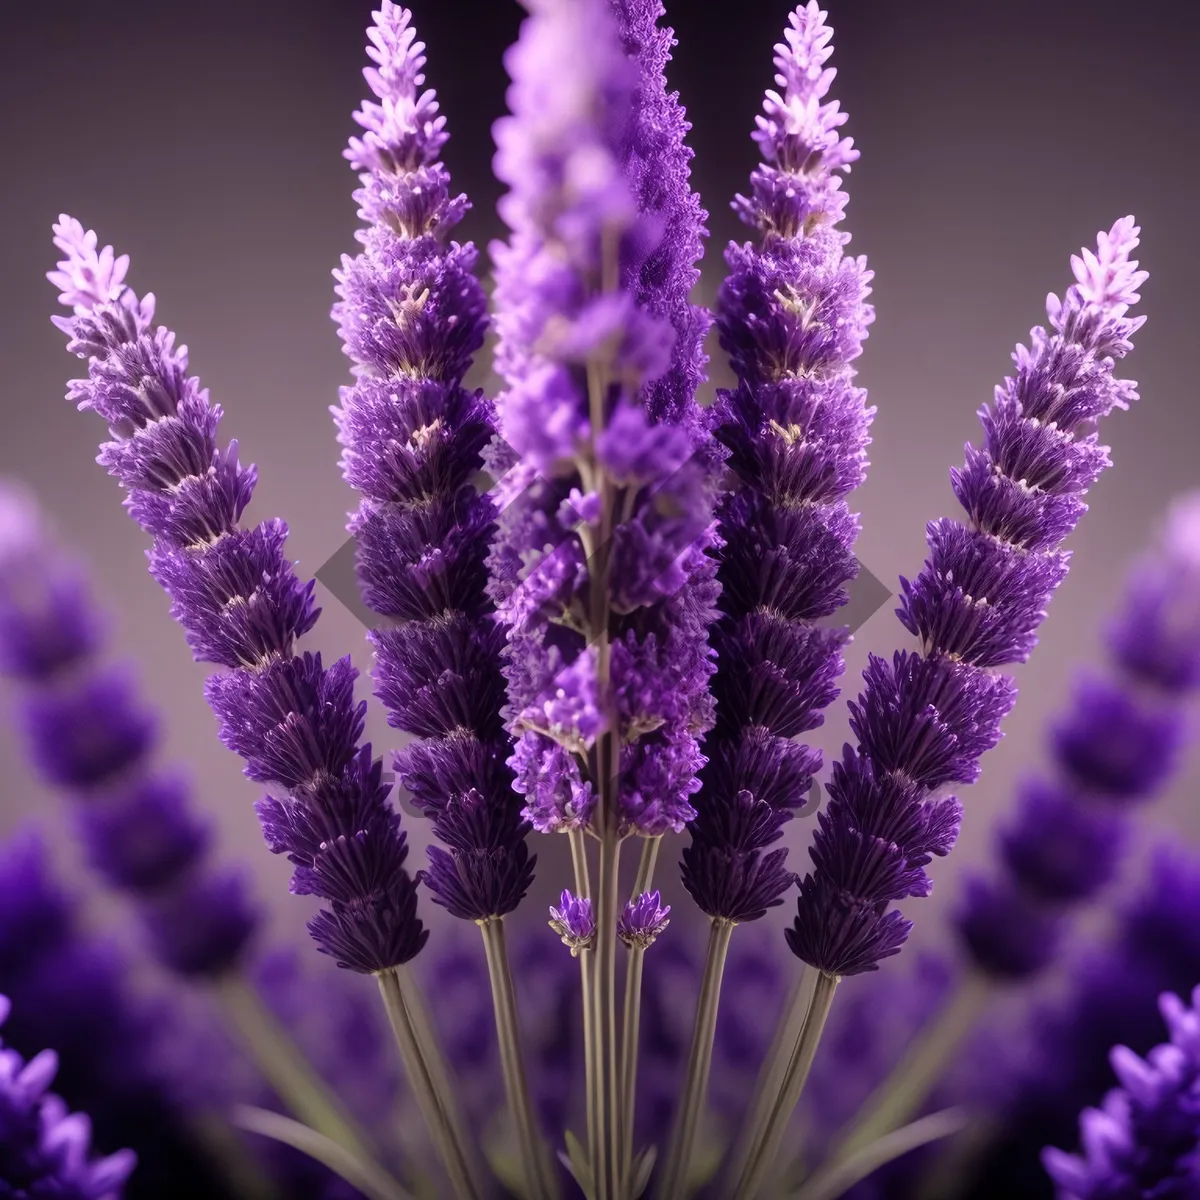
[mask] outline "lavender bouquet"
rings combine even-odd
[[[695,1192],[736,1200],[782,1195],[781,1155],[840,983],[900,953],[912,924],[894,905],[931,892],[930,864],[953,849],[964,813],[951,788],[974,782],[1018,695],[1008,668],[1026,660],[1071,556],[1063,547],[1109,457],[1096,425],[1138,395],[1115,371],[1139,326],[1138,226],[1126,216],[1071,260],[1074,279],[1013,356],[1014,370],[979,413],[983,436],[949,477],[962,514],[929,523],[925,566],[901,583],[898,615],[908,647],[869,658],[802,875],[788,865],[784,826],[806,808],[823,756],[803,741],[837,697],[850,630],[838,620],[859,570],[851,493],[865,479],[873,413],[854,371],[874,316],[867,259],[847,253],[844,178],[858,157],[832,89],[831,30],[815,0],[792,13],[754,136],[761,161],[733,205],[751,239],[731,246],[713,312],[692,300],[708,217],[691,185],[687,117],[664,75],[674,41],[658,0],[528,0],[529,15],[507,56],[509,113],[494,128],[506,238],[488,247],[494,287],[485,293],[473,244],[454,240],[470,209],[440,158],[448,136],[410,12],[384,0],[369,32],[366,100],[344,155],[358,178],[359,249],[336,269],[333,316],[350,368],[333,413],[344,478],[359,495],[350,522],[361,602],[371,615],[372,692],[399,736],[386,761],[363,738],[369,704],[349,655],[330,662],[301,645],[318,620],[313,583],[296,575],[283,519],[246,520],[258,476],[218,434],[222,411],[189,370],[187,350],[126,281],[130,261],[65,214],[54,228],[62,331],[87,370],[67,395],[109,426],[99,457],[151,542],[146,557],[196,660],[213,666],[204,688],[221,740],[263,792],[255,807],[268,848],[292,864],[291,891],[319,905],[307,928],[318,950],[349,972],[374,977],[404,1071],[403,1164],[384,1157],[305,1063],[269,1074],[297,1120],[241,1103],[233,1124],[307,1152],[348,1195],[682,1200]],[[61,700],[38,717],[35,751],[86,792],[98,755],[114,746],[126,757],[95,769],[124,799],[85,818],[90,857],[109,882],[148,900],[156,957],[188,979],[251,976],[253,912],[207,863],[204,830],[177,793],[137,780],[147,734],[103,678],[80,703],[103,737],[73,739]],[[1113,873],[1119,830],[1058,794],[1036,792],[1022,812],[1066,847],[1057,860],[1038,836],[1012,833],[1004,861],[1043,898],[1081,904]],[[1184,740],[1176,711],[1149,718],[1101,763],[1097,742],[1131,722],[1120,695],[1092,692],[1058,748],[1100,791],[1176,754]],[[958,1115],[918,1116],[915,1101],[871,1117],[795,1195],[834,1198],[892,1159],[958,1130]],[[1122,1057],[1121,1078],[1136,1110],[1183,1112],[1195,1072],[1195,1014],[1166,1001],[1173,1042],[1145,1067]],[[7,631],[16,673],[47,683],[93,645],[68,580],[36,626]],[[961,927],[974,955],[994,974],[1021,974],[994,935],[1015,904],[978,884]],[[49,1132],[0,1123],[0,1153],[46,1158],[58,1116],[16,1061],[12,1091]],[[708,929],[705,950],[693,958],[662,884],[680,835],[679,882]],[[1064,1196],[1089,1195],[1100,1161],[1128,1173],[1126,1158],[1090,1147],[1085,1160],[1047,1159]],[[115,1197],[132,1164],[124,1157],[90,1164],[79,1149],[72,1197]],[[540,862],[558,899],[536,939],[513,925]],[[415,870],[392,781],[430,828],[427,862]],[[500,386],[491,396],[463,382],[491,327]],[[702,401],[710,329],[734,372],[734,386]],[[737,930],[787,902],[795,914],[781,941]],[[479,928],[483,951],[429,918],[428,902]],[[1122,653],[1167,671],[1167,656],[1137,638],[1133,614]],[[694,979],[694,1010],[673,1013],[669,982]],[[1178,1161],[1200,1163],[1195,1122]]]

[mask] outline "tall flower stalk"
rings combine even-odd
[[[915,581],[902,580],[901,623],[922,642],[919,652],[897,651],[891,661],[872,655],[864,675],[866,689],[850,706],[852,730],[859,742],[834,763],[828,808],[821,814],[811,853],[814,869],[801,882],[797,918],[786,936],[793,953],[820,972],[818,992],[831,992],[840,977],[874,969],[882,959],[899,952],[912,928],[891,903],[932,890],[926,866],[952,849],[962,816],[958,799],[939,795],[945,785],[975,781],[980,759],[1000,738],[999,725],[1016,700],[1015,684],[997,668],[1027,660],[1050,598],[1067,573],[1070,554],[1060,546],[1086,509],[1082,496],[1110,461],[1093,428],[1100,419],[1137,399],[1136,385],[1112,374],[1144,319],[1126,316],[1146,276],[1130,258],[1139,230],[1129,216],[1099,235],[1098,248],[1072,258],[1075,281],[1063,298],[1047,297],[1048,329],[1034,328],[1029,349],[1019,346],[1013,356],[1018,371],[997,389],[994,405],[980,409],[985,444],[967,448],[966,465],[951,473],[952,486],[969,520],[940,519],[926,529],[930,555]],[[739,1200],[755,1195],[773,1158],[792,1107],[780,1104],[738,1186]],[[798,1044],[815,1041],[814,1009],[804,1023]]]
[[[256,472],[238,461],[236,441],[221,449],[215,440],[221,412],[187,370],[187,353],[166,327],[153,327],[154,296],[139,297],[123,282],[129,262],[65,215],[55,227],[55,243],[65,256],[51,276],[72,316],[52,318],[68,336],[68,349],[87,362],[87,377],[71,383],[67,397],[108,421],[111,440],[102,445],[99,460],[126,488],[129,513],[153,538],[148,567],[172,600],[171,614],[183,626],[194,658],[226,668],[208,677],[205,693],[225,745],[244,759],[246,776],[270,789],[255,805],[269,850],[287,855],[295,868],[290,889],[328,903],[307,925],[319,949],[347,969],[378,976],[394,1022],[407,1027],[401,1042],[414,1091],[427,1098],[423,1112],[460,1194],[474,1196],[463,1149],[446,1126],[444,1111],[429,1093],[428,1066],[415,1060],[412,1007],[398,1003],[403,968],[423,947],[428,935],[416,912],[416,883],[406,869],[407,839],[369,745],[359,745],[367,705],[354,702],[356,671],[347,656],[326,669],[319,654],[297,653],[295,642],[317,622],[311,583],[301,584],[283,553],[288,527],[278,518],[244,529],[239,520],[254,491]]]
[[[497,363],[506,385],[497,402],[500,438],[488,453],[502,514],[490,561],[497,612],[508,628],[506,718],[516,743],[512,762],[528,819],[539,832],[567,832],[573,841],[577,898],[592,901],[595,948],[581,949],[587,1036],[590,1191],[599,1200],[622,1195],[620,1086],[615,991],[620,849],[627,836],[655,838],[689,821],[708,709],[702,690],[709,671],[707,647],[684,631],[703,630],[705,552],[711,538],[712,472],[698,451],[704,430],[679,418],[690,407],[688,364],[677,364],[684,384],[651,391],[672,370],[677,327],[688,322],[675,287],[652,298],[647,264],[657,251],[675,272],[693,269],[669,239],[679,224],[659,218],[664,202],[647,203],[652,181],[638,176],[653,123],[641,120],[660,98],[638,91],[642,70],[620,42],[649,37],[644,15],[597,0],[546,0],[537,4],[509,55],[511,116],[496,124],[496,174],[510,189],[499,210],[512,232],[508,243],[495,246]],[[595,884],[586,860],[585,832],[599,843]],[[660,34],[649,50],[662,56],[667,42]]]
[[[356,537],[358,579],[363,600],[382,622],[373,632],[376,692],[389,711],[389,723],[416,738],[396,755],[397,772],[444,846],[431,846],[424,881],[438,905],[481,926],[489,966],[504,1076],[529,1195],[544,1200],[557,1193],[557,1175],[538,1134],[522,1063],[503,919],[516,908],[532,881],[534,864],[524,841],[529,830],[507,761],[513,747],[499,715],[504,685],[499,659],[506,635],[486,594],[486,556],[494,524],[494,506],[474,485],[484,444],[495,433],[492,405],[461,383],[486,330],[485,297],[472,271],[476,249],[448,239],[469,206],[465,196],[452,196],[440,152],[448,137],[433,90],[423,90],[425,56],[408,11],[386,0],[375,16],[365,77],[376,97],[354,115],[364,134],[352,139],[344,155],[359,174],[360,254],[342,259],[333,314],[356,378],[335,410],[344,476],[363,496],[349,527]]]
[[[751,177],[751,194],[736,198],[734,210],[758,235],[758,242],[728,247],[728,274],[720,293],[716,328],[738,378],[738,388],[718,394],[714,434],[727,452],[733,485],[719,506],[721,616],[713,634],[719,666],[712,685],[717,714],[683,863],[683,884],[713,923],[703,994],[711,1007],[698,1013],[686,1089],[689,1098],[678,1120],[662,1181],[663,1195],[676,1197],[684,1186],[706,1088],[725,952],[734,925],[757,920],[782,902],[795,877],[785,865],[786,849],[769,849],[806,798],[822,756],[794,738],[822,724],[823,710],[835,697],[848,630],[818,625],[847,601],[846,585],[858,572],[852,548],[859,526],[845,498],[865,478],[871,416],[863,389],[853,386],[854,366],[873,315],[865,258],[844,255],[850,235],[838,228],[846,202],[840,179],[859,154],[838,131],[846,119],[836,101],[825,101],[836,72],[827,66],[832,32],[816,2],[796,9],[774,59],[781,92],[768,91],[755,136],[763,160]]]

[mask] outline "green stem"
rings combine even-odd
[[[409,1015],[412,1030],[419,1052],[427,1070],[441,1111],[453,1140],[460,1149],[477,1191],[485,1192],[479,1159],[475,1153],[475,1141],[469,1135],[457,1100],[458,1090],[441,1048],[440,1042],[424,1001],[423,993],[406,964],[394,969],[405,1008]]]
[[[396,970],[387,970],[377,974],[380,991],[401,1055],[410,1087],[434,1144],[435,1150],[447,1173],[455,1196],[460,1200],[480,1200],[480,1193],[476,1188],[467,1165],[463,1149],[456,1143],[437,1097],[434,1085],[413,1030],[411,1014],[407,1009]]]
[[[906,1123],[928,1097],[963,1041],[973,1027],[992,993],[991,983],[981,974],[973,972],[967,975],[941,1010],[927,1021],[900,1061],[860,1108],[848,1130],[837,1139],[833,1153],[839,1159],[853,1154]]]
[[[581,950],[578,955],[581,975],[582,1017],[585,1064],[585,1088],[588,1160],[593,1179],[593,1193],[589,1200],[595,1200],[595,1162],[601,1151],[601,1132],[598,1122],[603,1100],[596,1095],[599,1082],[595,1057],[594,968],[594,950]],[[575,882],[575,895],[581,899],[591,899],[591,885],[584,832],[577,828],[568,832]]]
[[[545,1147],[537,1129],[521,1049],[515,994],[508,957],[503,918],[495,917],[479,923],[482,932],[492,991],[498,1042],[508,1105],[514,1118],[527,1194],[535,1200],[555,1200],[558,1194],[557,1177],[547,1157]]]
[[[657,1195],[660,1200],[684,1200],[696,1135],[705,1105],[723,974],[734,923],[718,917],[712,921],[680,1109],[676,1119]]]
[[[798,1103],[816,1052],[840,977],[821,972],[817,977],[811,1000],[798,1038],[788,1060],[788,1066],[781,1091],[765,1126],[760,1145],[749,1157],[742,1171],[733,1200],[753,1200],[759,1193],[774,1163],[792,1115]]]
[[[592,1164],[596,1187],[596,1200],[607,1200],[618,1195],[620,1164],[617,1142],[620,1119],[620,1099],[616,1011],[616,927],[619,914],[619,866],[621,839],[612,829],[605,829],[601,836],[596,907],[595,973],[593,978],[596,1055],[595,1061],[598,1078],[597,1096],[602,1102],[598,1123],[601,1141],[596,1161]]]
[[[633,1137],[636,1100],[637,1061],[640,1031],[640,1010],[645,947],[632,946],[628,957],[625,987],[624,1015],[621,1032],[621,1118],[619,1130],[620,1142],[618,1148],[621,1162],[620,1193],[623,1200],[629,1200],[632,1180]],[[662,837],[645,838],[632,894],[635,899],[650,889]]]
[[[619,1150],[621,1166],[619,1193],[624,1200],[629,1200],[632,1167],[634,1118],[636,1098],[637,1059],[640,1028],[640,1006],[645,948],[636,945],[631,947],[627,963],[624,1017],[622,1025],[621,1088],[622,1095],[619,1134]]]
[[[793,987],[776,1027],[771,1044],[759,1072],[749,1113],[743,1124],[735,1150],[726,1168],[727,1191],[740,1176],[748,1159],[760,1147],[766,1124],[777,1098],[781,1092],[789,1060],[788,1050],[797,1042],[811,999],[810,972],[805,971]]]
[[[341,1146],[358,1160],[369,1161],[374,1157],[368,1139],[334,1093],[326,1085],[251,985],[238,973],[228,973],[213,982],[217,998],[246,1049],[276,1093],[298,1119]]]

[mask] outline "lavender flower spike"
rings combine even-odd
[[[1029,349],[1019,345],[1014,354],[1016,373],[997,389],[994,403],[979,410],[985,438],[981,447],[968,446],[965,467],[951,472],[952,485],[968,520],[940,519],[927,526],[929,557],[915,581],[902,580],[901,623],[921,640],[920,652],[898,651],[890,661],[873,655],[864,674],[866,688],[849,710],[858,747],[847,746],[830,779],[830,803],[821,816],[811,852],[814,869],[804,880],[789,944],[798,957],[832,977],[867,971],[902,948],[911,926],[890,904],[929,892],[928,862],[951,851],[957,836],[962,807],[954,797],[936,798],[938,788],[977,779],[980,757],[1000,739],[999,725],[1017,698],[1013,680],[995,669],[1027,660],[1052,593],[1067,574],[1069,555],[1060,545],[1085,510],[1083,494],[1110,462],[1092,427],[1101,419],[1137,399],[1136,384],[1114,378],[1114,363],[1132,348],[1131,337],[1145,319],[1126,316],[1146,276],[1130,258],[1139,230],[1127,216],[1071,261],[1076,279],[1063,298],[1048,296],[1049,329],[1034,328]]]
[[[499,716],[504,684],[499,660],[506,636],[485,593],[485,559],[494,525],[494,505],[471,482],[481,467],[481,447],[495,434],[492,407],[480,392],[466,391],[461,380],[482,341],[486,322],[484,292],[472,273],[476,249],[446,239],[469,206],[464,196],[451,197],[448,172],[437,157],[447,138],[433,91],[422,91],[425,57],[407,11],[385,0],[370,31],[372,60],[364,75],[379,101],[365,103],[355,118],[366,132],[344,154],[360,175],[361,254],[342,261],[333,313],[357,379],[335,410],[344,476],[363,496],[349,527],[357,539],[359,585],[365,603],[383,619],[373,633],[376,693],[389,709],[389,723],[417,737],[396,756],[397,773],[448,849],[432,846],[425,882],[437,902],[462,919],[487,920],[513,911],[532,882],[534,862],[525,845],[526,824],[506,761],[513,748]]]
[[[27,1063],[15,1050],[6,1049],[0,1041],[0,1180],[9,1196],[57,1196],[69,1200],[120,1200],[125,1182],[137,1163],[132,1151],[122,1150],[103,1159],[92,1159],[90,1152],[91,1127],[87,1117],[70,1113],[60,1099],[47,1091],[58,1069],[57,1055],[46,1050]],[[12,1010],[8,999],[0,995],[0,1026]]]
[[[256,805],[269,848],[294,862],[293,892],[319,896],[330,904],[308,924],[319,949],[349,969],[372,974],[406,962],[418,953],[428,936],[416,914],[416,885],[405,869],[406,839],[368,745],[359,746],[366,706],[354,702],[355,671],[347,657],[326,668],[317,654],[296,654],[295,643],[317,620],[310,583],[301,585],[284,554],[287,525],[274,519],[245,530],[238,524],[255,486],[256,472],[238,463],[236,442],[219,449],[215,437],[221,412],[187,370],[187,353],[167,328],[153,328],[154,297],[138,298],[123,281],[129,262],[65,215],[55,227],[55,242],[65,256],[49,277],[74,315],[53,320],[69,337],[68,349],[87,361],[87,378],[70,383],[68,398],[106,418],[113,438],[101,447],[100,461],[124,484],[128,511],[153,537],[149,569],[172,599],[172,614],[184,628],[195,659],[227,668],[207,680],[206,693],[225,745],[246,760],[245,775],[272,790]]]
[[[866,259],[843,254],[850,235],[838,229],[845,203],[839,177],[859,155],[836,130],[846,120],[835,101],[823,103],[836,71],[825,66],[832,32],[815,1],[793,12],[785,43],[775,48],[781,94],[769,91],[756,137],[765,161],[752,173],[752,192],[733,205],[761,242],[730,246],[725,255],[730,271],[719,295],[718,331],[739,378],[734,392],[720,392],[715,411],[715,435],[727,447],[735,485],[718,510],[723,551],[716,676],[717,724],[706,744],[710,756],[684,856],[683,883],[705,913],[741,923],[758,919],[781,901],[796,877],[784,865],[786,849],[767,850],[806,798],[821,754],[794,739],[823,723],[823,709],[835,698],[848,631],[816,624],[847,602],[846,586],[859,570],[852,548],[860,526],[845,497],[865,479],[867,435],[874,410],[852,380],[872,312]]]
[[[153,952],[167,968],[185,975],[217,976],[237,969],[259,921],[242,874],[214,867],[210,857],[211,825],[195,811],[190,784],[179,772],[154,767],[152,758],[159,731],[137,696],[127,664],[106,667],[99,660],[104,620],[89,593],[82,571],[54,542],[33,497],[0,481],[0,672],[21,686],[19,714],[29,756],[41,775],[75,801],[75,818],[87,862],[108,885],[130,895],[148,932]]]
[[[637,154],[649,92],[638,92],[641,65],[622,51],[621,30],[631,39],[648,38],[643,12],[621,5],[615,21],[606,0],[553,0],[538,5],[509,54],[511,116],[496,124],[496,173],[510,188],[500,212],[512,231],[508,244],[495,244],[497,365],[507,385],[497,401],[500,435],[487,454],[502,514],[491,556],[491,592],[510,631],[506,665],[509,727],[517,740],[513,763],[528,819],[542,832],[580,830],[592,823],[601,791],[614,792],[593,828],[652,837],[681,827],[692,816],[700,737],[712,719],[704,692],[709,673],[703,553],[711,534],[711,476],[700,454],[703,431],[688,424],[679,389],[653,390],[675,361],[676,327],[692,319],[676,310],[673,292],[648,287],[649,261],[660,249],[669,272],[685,271],[679,240],[668,247],[665,230],[683,228],[673,189],[666,199],[633,190],[645,167]],[[680,630],[672,614],[686,608],[693,623]]]
[[[1052,1148],[1043,1152],[1044,1167],[1057,1185],[1059,1200],[1119,1200],[1124,1197],[1191,1196],[1200,1173],[1200,990],[1196,988],[1190,1008],[1170,992],[1161,996],[1158,1005],[1169,1030],[1170,1042],[1155,1047],[1144,1060],[1122,1045],[1112,1051],[1110,1060],[1121,1086],[1108,1094],[1101,1109],[1086,1109],[1079,1119],[1083,1153],[1077,1157]]]
[[[1029,778],[1020,789],[1017,811],[1000,836],[1000,870],[995,878],[972,876],[955,925],[977,969],[997,980],[1030,977],[1051,962],[1059,945],[1067,913],[1097,896],[1116,876],[1130,832],[1133,810],[1162,790],[1180,765],[1187,738],[1187,704],[1200,687],[1200,493],[1191,493],[1172,504],[1158,545],[1131,569],[1124,605],[1111,624],[1106,643],[1113,670],[1103,675],[1088,670],[1079,677],[1070,708],[1054,726],[1049,740],[1055,769],[1048,778]]]

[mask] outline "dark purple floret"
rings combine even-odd
[[[45,779],[68,794],[75,803],[75,819],[89,865],[113,887],[132,893],[150,933],[153,952],[169,969],[217,974],[237,965],[258,924],[258,913],[243,887],[220,895],[213,921],[195,920],[183,895],[197,892],[219,894],[218,879],[207,860],[212,828],[194,808],[190,786],[182,776],[158,773],[152,759],[159,737],[156,723],[142,705],[130,667],[103,663],[102,620],[79,568],[56,546],[32,499],[15,490],[0,488],[0,653],[17,668],[12,677],[22,687],[20,717],[30,758]],[[90,637],[53,640],[46,631],[56,619],[68,630],[92,630]]]
[[[1066,910],[1095,898],[1117,875],[1130,832],[1131,810],[1161,790],[1179,767],[1186,736],[1188,687],[1186,679],[1143,668],[1174,654],[1185,662],[1200,649],[1200,498],[1193,494],[1175,502],[1157,545],[1129,572],[1124,603],[1112,623],[1107,643],[1109,672],[1080,671],[1066,712],[1053,725],[1048,740],[1055,776],[1024,780],[1015,811],[999,838],[1000,877],[994,883],[972,878],[955,920],[966,948],[980,970],[1009,979],[1042,970],[1054,950]],[[1164,601],[1169,580],[1170,603],[1146,606],[1149,580]],[[1126,653],[1134,623],[1139,657]]]
[[[485,562],[494,528],[495,505],[473,485],[495,426],[491,404],[461,383],[487,327],[485,293],[473,274],[476,249],[449,240],[449,233],[469,207],[465,197],[451,198],[448,173],[437,157],[448,136],[432,90],[422,90],[425,57],[407,11],[385,0],[372,28],[366,80],[377,97],[354,115],[366,134],[352,140],[345,156],[358,172],[362,251],[336,271],[338,300],[333,311],[356,381],[341,391],[341,406],[335,410],[344,476],[363,496],[349,526],[356,538],[358,579],[363,602],[383,620],[370,636],[375,654],[375,692],[389,710],[389,723],[416,738],[396,755],[396,769],[446,848],[430,847],[425,883],[436,901],[460,919],[479,920],[512,912],[531,882],[534,862],[523,845],[527,830],[505,761],[512,746],[499,718],[505,695],[500,665],[506,630],[494,620]]]
[[[740,829],[750,811],[775,831],[805,802],[821,754],[790,740],[821,725],[824,709],[836,697],[848,630],[816,625],[844,604],[858,565],[851,550],[859,528],[845,498],[865,478],[870,417],[863,390],[853,386],[854,366],[873,315],[866,259],[843,256],[850,235],[836,229],[844,203],[837,175],[857,158],[851,142],[835,132],[845,119],[835,103],[820,104],[836,72],[822,68],[831,34],[816,3],[796,10],[774,61],[785,96],[769,91],[756,135],[764,160],[752,177],[752,197],[739,197],[733,206],[762,239],[726,250],[729,273],[719,295],[718,332],[739,379],[736,390],[717,394],[714,434],[727,452],[733,487],[718,509],[721,544],[719,621],[713,633],[719,668],[711,686],[717,707],[689,850],[685,851],[684,883],[706,913],[752,919],[779,903],[795,876],[782,865],[786,850],[774,850],[759,864],[759,843],[711,841]],[[737,815],[732,824],[711,818],[721,809]],[[778,206],[786,192],[795,208],[790,214]]]
[[[1146,276],[1130,258],[1139,230],[1127,217],[1099,236],[1097,248],[1071,260],[1076,280],[1061,301],[1051,294],[1047,302],[1049,330],[1038,327],[1014,355],[1016,373],[997,389],[995,404],[980,411],[985,439],[951,480],[970,522],[942,519],[927,526],[929,557],[915,581],[902,580],[900,622],[921,640],[920,653],[897,652],[891,661],[871,656],[862,693],[850,706],[852,729],[860,744],[834,765],[826,820],[821,822],[811,852],[815,870],[801,884],[800,912],[789,942],[801,959],[831,975],[858,974],[901,948],[909,928],[887,906],[904,895],[927,895],[931,886],[924,869],[931,858],[952,849],[961,809],[932,799],[937,788],[978,779],[980,757],[998,742],[1001,722],[1016,700],[1015,684],[995,669],[1027,660],[1049,600],[1067,571],[1068,555],[1059,544],[1085,509],[1080,497],[1108,462],[1107,450],[1097,444],[1092,423],[1137,399],[1135,384],[1113,378],[1115,360],[1125,355],[1143,319],[1126,316]],[[971,893],[961,929],[989,968],[1008,976],[1041,968],[1051,950],[1054,920],[1016,887],[979,885]],[[1138,754],[1165,758],[1175,736],[1173,722],[1150,714],[1134,726],[1132,711],[1096,695],[1088,699],[1089,715],[1120,727],[1121,738],[1095,746],[1072,725],[1061,736],[1062,749],[1098,782],[1124,787]],[[1026,847],[1013,851],[1033,877],[1042,869]],[[1075,890],[1086,884],[1078,872],[1062,886]],[[1092,864],[1098,876],[1106,870],[1103,856]]]
[[[353,696],[356,673],[346,658],[325,669],[319,656],[295,653],[295,642],[316,623],[312,582],[301,583],[285,555],[286,524],[274,519],[243,530],[238,523],[254,489],[255,471],[238,463],[236,442],[220,449],[215,436],[220,413],[188,370],[186,351],[164,327],[153,329],[154,297],[139,298],[123,283],[128,262],[65,216],[54,230],[64,259],[50,276],[74,315],[54,320],[69,336],[69,349],[88,362],[88,378],[71,383],[68,397],[106,418],[113,439],[102,448],[101,460],[127,489],[126,508],[155,539],[149,554],[151,572],[167,592],[195,658],[227,668],[209,677],[205,689],[224,743],[246,760],[246,776],[288,792],[289,817],[265,830],[272,850],[296,855],[311,873],[307,882],[334,906],[311,924],[320,947],[350,968],[369,974],[404,962],[423,945],[424,934],[415,910],[415,884],[403,869],[405,845],[396,831],[385,788],[362,786],[364,773],[358,759],[364,707]],[[212,936],[229,945],[237,922],[231,911],[213,913]],[[330,836],[315,849],[286,841],[300,827],[320,828]],[[207,956],[189,951],[180,960],[198,964]],[[345,847],[362,842],[363,854],[346,856]],[[318,889],[337,878],[336,896]],[[277,815],[271,801],[259,809],[270,818]]]
[[[149,894],[167,887],[202,860],[211,845],[211,827],[200,819],[192,807],[190,784],[180,775],[149,775],[130,787],[120,804],[87,804],[80,807],[75,821],[90,862],[114,888]]]

